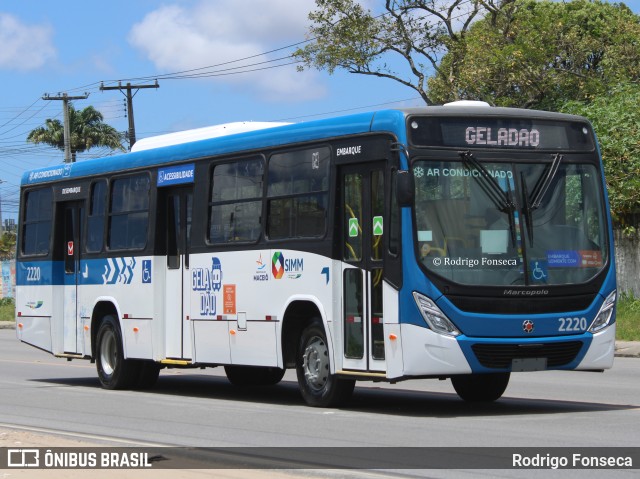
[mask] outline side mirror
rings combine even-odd
[[[412,206],[414,201],[414,179],[412,174],[410,171],[402,170],[398,170],[395,175],[396,181],[396,195],[398,204],[402,207]]]

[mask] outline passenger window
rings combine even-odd
[[[52,216],[53,208],[52,192],[50,188],[46,188],[29,192],[26,194],[25,213],[23,224],[22,239],[22,253],[25,255],[45,255],[49,253],[50,240],[51,236]]]
[[[109,216],[109,236],[108,245],[110,249],[141,249],[146,247],[149,211],[150,181],[148,175],[143,174],[124,178],[117,179],[112,182],[110,211]]]
[[[92,185],[88,218],[87,227],[86,248],[87,252],[99,252],[103,250],[105,217],[106,213],[106,201],[107,185],[105,180],[101,180],[96,182]]]
[[[268,171],[268,209],[267,232],[270,239],[320,237],[324,235],[326,228],[326,217],[328,206],[330,151],[327,147],[316,148],[272,155],[269,160]]]
[[[211,197],[209,204],[209,242],[216,243],[254,242],[259,238],[261,231],[261,223],[264,165],[262,159],[245,159],[231,163],[216,165],[213,171]]]

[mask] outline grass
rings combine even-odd
[[[640,341],[640,299],[634,297],[633,293],[623,293],[618,300],[617,309],[617,339],[631,341]]]
[[[635,298],[632,293],[624,293],[619,297],[617,308],[617,340],[640,341],[640,298]],[[0,321],[14,321],[15,317],[15,307],[13,299],[9,298],[0,299]]]
[[[15,304],[13,298],[2,298],[0,301],[0,321],[15,321]]]

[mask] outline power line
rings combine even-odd
[[[106,87],[102,84],[100,87],[100,91],[117,90],[121,91],[126,88],[127,107],[129,130],[128,129],[129,142],[129,148],[130,150],[136,141],[133,105],[133,98],[137,93],[141,89],[156,88],[154,89],[160,88],[157,79],[154,84],[138,85],[133,85],[128,83],[123,87],[121,83],[116,87]],[[135,89],[135,93],[131,94],[133,89]]]
[[[86,95],[70,97],[66,92],[61,95],[51,97],[47,93],[41,98],[44,100],[59,100],[63,101],[64,129],[64,146],[65,155],[64,159],[65,163],[72,163],[71,147],[70,145],[71,139],[70,126],[69,109],[68,105],[70,100],[79,100],[88,98],[89,94],[85,93]]]

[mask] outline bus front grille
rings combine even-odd
[[[510,367],[514,359],[539,358],[547,358],[547,367],[558,367],[566,365],[570,363],[575,359],[583,344],[581,341],[568,341],[564,342],[559,342],[539,344],[476,344],[471,347],[477,359],[481,365],[487,368],[505,369]]]

